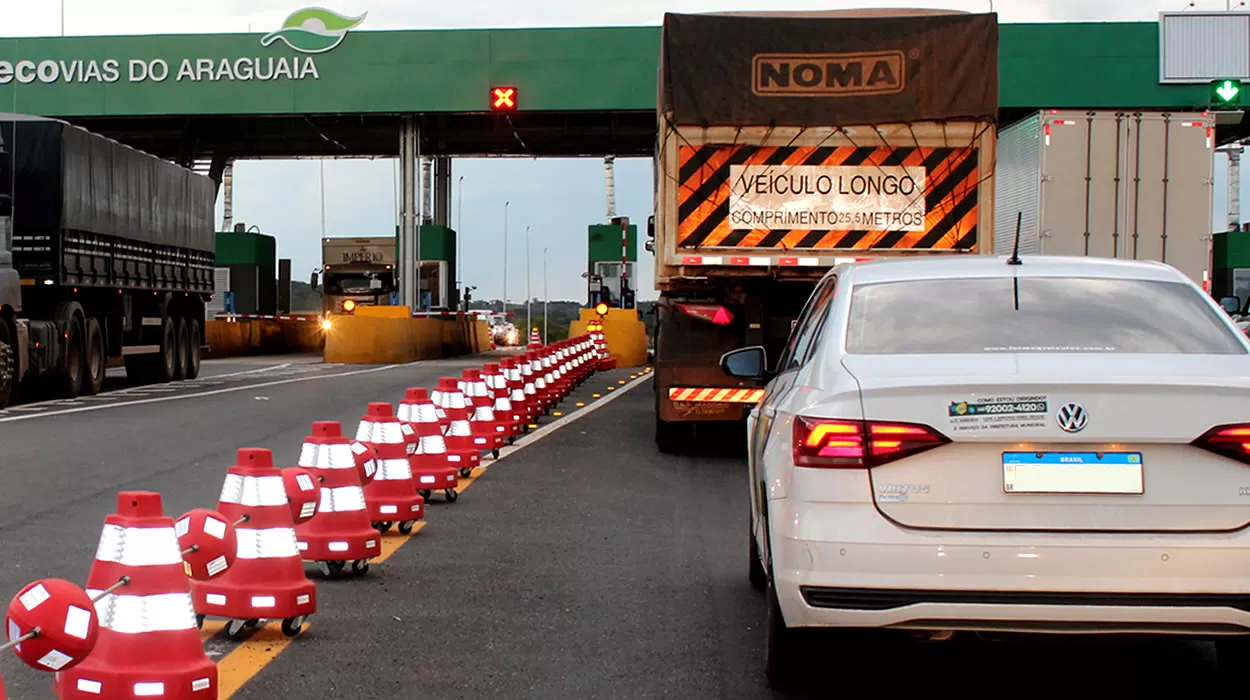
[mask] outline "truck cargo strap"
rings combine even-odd
[[[845,263],[870,261],[874,258],[843,256],[806,256],[802,257],[786,256],[782,257],[760,256],[682,256],[680,265],[689,266],[713,266],[788,267],[818,267],[829,268]]]
[[[719,403],[759,403],[766,390],[761,388],[672,387],[668,391],[669,401],[680,402]]]

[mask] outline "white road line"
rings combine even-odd
[[[487,467],[496,464],[517,451],[537,442],[586,415],[601,408],[646,381],[652,378],[652,373],[646,373],[641,377],[623,386],[591,404],[566,415],[553,422],[518,440],[516,444],[502,448],[498,459],[488,463]],[[589,381],[595,381],[593,376]]]
[[[427,364],[431,361],[419,361],[410,363],[388,365],[361,370],[329,374],[320,374],[258,384],[252,384],[209,391],[171,396],[165,396],[100,405],[84,406],[76,408],[44,412],[36,414],[0,417],[0,423],[4,423],[115,408],[211,396],[302,382],[355,376]],[[38,409],[37,403],[32,405],[12,407],[9,411]]]
[[[287,363],[232,373],[206,375],[202,378],[209,379],[218,379],[235,377],[248,375],[267,372],[283,369],[290,367],[295,363]]]

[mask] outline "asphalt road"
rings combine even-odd
[[[224,674],[238,676],[239,665],[255,664],[234,699],[301,698],[783,698],[767,688],[761,672],[763,600],[746,582],[747,495],[743,464],[728,445],[723,456],[665,456],[653,449],[650,380],[623,394],[629,370],[595,378],[560,408],[577,419],[493,464],[454,505],[433,499],[423,528],[362,579],[318,582],[321,608],[303,635],[289,643],[207,641]],[[45,575],[85,581],[105,514],[111,511],[117,490],[139,488],[161,491],[170,515],[215,503],[224,472],[238,446],[271,447],[280,461],[292,464],[312,420],[337,419],[352,429],[369,400],[398,400],[405,385],[432,385],[437,377],[483,360],[452,360],[332,378],[307,379],[269,387],[0,423],[0,593]],[[948,692],[963,696],[1128,694],[1176,688],[1193,698],[1214,694],[1210,645],[1168,642],[1126,643],[1085,640],[923,643],[893,640],[846,644],[822,635],[812,644],[810,688],[792,697],[871,694],[890,697]],[[0,661],[9,696],[15,699],[51,698],[50,677],[21,667],[10,655]]]

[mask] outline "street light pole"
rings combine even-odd
[[[531,227],[527,225],[525,238],[526,252],[525,256],[526,264],[526,332],[528,333],[531,327],[531,300],[532,296],[530,282],[530,240],[529,233]]]
[[[548,248],[544,247],[543,252],[544,303],[543,307],[544,313],[544,322],[543,335],[544,345],[549,344],[548,326],[549,322],[549,302],[548,285],[547,262],[547,254]]]
[[[503,297],[501,301],[501,311],[506,317],[507,295],[508,250],[508,210],[510,201],[506,201],[504,208],[504,238],[503,257],[504,261],[503,280]]]

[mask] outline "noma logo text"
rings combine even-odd
[[[793,96],[828,96],[897,94],[905,88],[904,54],[900,51],[849,54],[758,54],[753,59],[753,92],[758,95]]]

